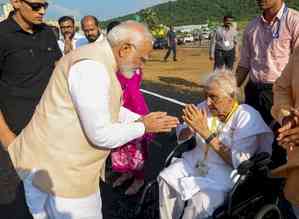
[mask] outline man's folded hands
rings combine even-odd
[[[167,113],[165,112],[152,112],[145,116],[140,118],[138,121],[143,123],[145,127],[145,132],[148,133],[171,132],[172,128],[178,127],[176,126],[180,123],[179,122],[178,118],[173,116],[167,115]]]

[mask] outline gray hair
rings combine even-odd
[[[127,21],[123,22],[116,26],[108,33],[107,38],[109,42],[112,47],[120,44],[126,42],[134,44],[138,44],[145,41],[153,42],[153,37],[146,25],[138,22],[129,20],[130,21]]]
[[[216,70],[210,75],[209,76],[205,83],[205,89],[208,89],[211,85],[212,84],[216,84],[217,86],[225,96],[228,96],[233,98],[237,98],[238,93],[238,89],[235,75],[229,70],[223,69],[220,69]]]

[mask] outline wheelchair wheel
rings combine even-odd
[[[255,219],[283,219],[282,215],[281,214],[280,210],[276,205],[272,204],[267,204],[269,205],[266,205],[260,209],[254,218]]]

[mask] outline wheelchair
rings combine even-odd
[[[285,183],[285,179],[281,177],[272,177],[270,173],[271,158],[268,153],[261,153],[254,156],[250,159],[240,164],[237,170],[238,178],[232,189],[228,194],[224,204],[217,208],[209,219],[286,219],[278,205],[279,201],[283,199],[283,190]],[[145,202],[146,198],[149,193],[155,193],[156,195],[159,190],[157,180],[151,180],[144,189],[140,199],[135,209],[135,218],[143,218],[142,209],[147,205]],[[165,160],[164,164],[164,168],[169,166],[173,157],[178,157],[178,155],[182,153],[182,145],[177,144]],[[195,145],[195,139],[193,138],[184,145],[189,149],[192,149]],[[184,205],[187,206],[187,200]]]
[[[280,177],[271,177],[269,167],[271,161],[269,153],[261,153],[256,155],[249,160],[241,163],[237,170],[239,177],[232,190],[228,194],[227,199],[224,204],[215,210],[212,217],[214,219],[268,219],[283,219],[282,213],[278,206],[279,201],[282,197],[282,193],[285,183],[285,179]]]

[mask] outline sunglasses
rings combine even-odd
[[[43,8],[46,10],[48,8],[49,4],[48,2],[42,3],[34,2],[30,2],[26,0],[21,0],[24,2],[29,6],[31,7],[32,11],[40,11],[42,7]]]

